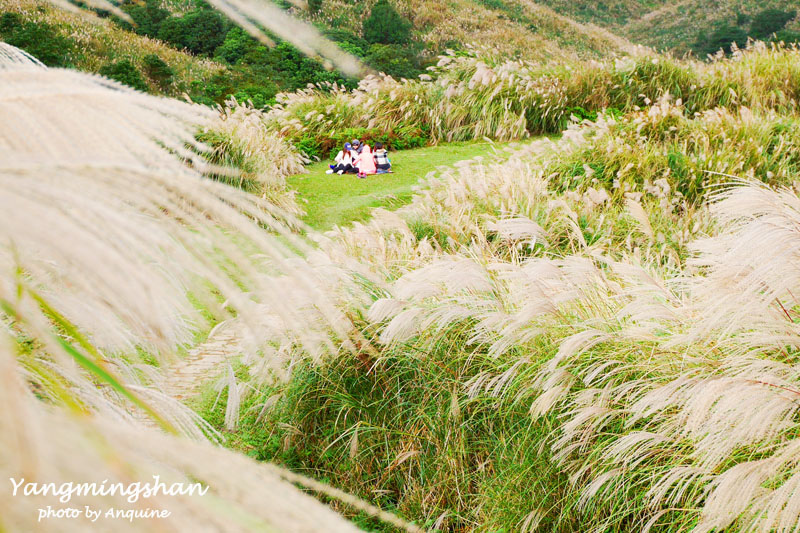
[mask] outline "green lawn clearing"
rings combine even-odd
[[[454,143],[389,153],[394,173],[368,176],[365,180],[352,175],[325,174],[331,161],[324,161],[307,166],[309,173],[288,177],[288,185],[297,191],[299,203],[307,211],[304,221],[314,228],[320,230],[327,230],[337,225],[341,226],[353,221],[362,221],[368,219],[371,208],[380,207],[395,209],[410,202],[412,195],[412,187],[428,174],[441,166],[449,166],[459,161],[479,156],[491,156],[495,154],[503,159],[507,153],[504,148],[518,143],[471,142],[467,143]]]

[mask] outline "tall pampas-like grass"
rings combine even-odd
[[[206,496],[158,497],[132,505],[125,494],[80,494],[73,503],[106,509],[166,508],[170,519],[99,520],[113,530],[304,531],[356,531],[352,525],[286,482],[299,483],[413,530],[391,516],[318,483],[216,447],[204,438],[195,418],[155,389],[138,354],[145,352],[166,363],[213,322],[234,316],[242,325],[245,354],[280,357],[272,345],[293,345],[287,353],[318,357],[347,347],[351,326],[330,296],[347,286],[347,277],[286,225],[292,215],[269,203],[204,176],[219,170],[202,156],[210,149],[194,139],[197,131],[215,120],[215,113],[205,108],[141,94],[108,80],[68,71],[45,69],[23,53],[4,45],[0,73],[0,207],[4,215],[0,233],[0,361],[2,373],[0,430],[2,477],[34,483],[147,483],[157,475],[165,482],[200,482],[210,490]],[[57,498],[11,493],[6,486],[0,499],[0,527],[13,531],[86,531],[88,519],[38,521],[37,509],[58,505]]]
[[[796,462],[789,460],[796,449],[798,378],[792,362],[796,351],[796,295],[797,192],[790,189],[774,190],[751,182],[716,195],[711,210],[717,221],[718,235],[695,241],[696,255],[682,272],[665,269],[650,257],[624,256],[617,260],[585,250],[560,259],[544,257],[500,261],[490,245],[473,237],[472,247],[455,257],[439,257],[397,279],[388,297],[377,301],[367,316],[379,326],[379,341],[391,346],[413,345],[424,354],[438,343],[467,343],[464,358],[518,360],[503,373],[481,372],[462,385],[470,396],[508,397],[510,404],[529,400],[534,421],[557,415],[559,423],[547,443],[554,462],[568,474],[578,510],[597,516],[592,522],[600,529],[623,526],[618,519],[641,529],[657,527],[679,530],[710,531],[725,528],[746,531],[789,531],[797,528]]]

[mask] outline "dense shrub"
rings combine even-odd
[[[348,30],[340,29],[331,29],[324,32],[324,35],[338,44],[343,49],[359,57],[364,57],[368,52],[370,45],[365,39]]]
[[[214,54],[216,59],[224,61],[232,65],[237,63],[242,59],[257,46],[257,42],[243,30],[238,27],[233,27],[226,35],[224,40],[216,49]]]
[[[99,69],[99,74],[124,84],[141,91],[147,91],[148,87],[141,73],[131,61],[127,59],[121,60],[106,64]]]
[[[143,57],[143,69],[146,75],[157,85],[162,88],[166,87],[171,84],[174,78],[174,70],[155,54],[148,54]]]
[[[224,41],[215,51],[215,58],[240,67],[242,71],[248,70],[252,71],[247,78],[273,86],[277,85],[283,90],[295,90],[305,87],[310,83],[332,82],[345,83],[344,79],[338,73],[325,70],[319,62],[308,58],[293,46],[285,42],[281,42],[273,48],[268,48],[237,27],[233,27],[227,34]],[[273,91],[271,97],[278,91]]]
[[[738,12],[735,27],[725,22],[719,24],[709,35],[701,30],[692,46],[692,49],[700,58],[717,53],[721,49],[725,54],[730,54],[734,43],[740,49],[746,44],[748,37],[759,40],[770,40],[774,34],[783,30],[787,23],[796,16],[796,11],[785,11],[778,9],[765,9],[753,15],[752,19]],[[780,36],[775,36],[775,42],[796,42],[796,37],[790,33],[786,33]],[[750,21],[749,32],[744,26]]]
[[[222,104],[232,96],[241,102],[251,102],[254,107],[261,108],[273,104],[275,96],[278,92],[278,86],[271,80],[270,75],[256,69],[242,68],[237,66],[228,71],[221,72],[213,76],[208,80],[191,82],[188,93],[193,102],[209,105]]]
[[[54,26],[43,22],[24,21],[18,13],[6,12],[0,18],[0,35],[5,42],[24,50],[46,65],[54,67],[67,67],[73,63],[77,48],[73,40],[59,34]]]
[[[365,20],[363,26],[363,36],[370,43],[394,44],[401,45],[408,43],[411,39],[411,26],[410,22],[397,12],[391,4],[386,0],[379,0],[373,7],[370,14]]]
[[[208,9],[199,9],[187,13],[181,17],[173,16],[166,19],[161,23],[157,34],[158,38],[175,45],[180,48],[184,48],[195,54],[210,55],[222,44],[225,38],[225,24],[221,16],[218,12]]]
[[[0,32],[6,33],[10,33],[22,27],[23,23],[22,17],[18,13],[10,12],[4,12],[0,17]]]
[[[133,30],[142,35],[156,36],[163,21],[170,16],[170,12],[166,9],[162,8],[160,0],[146,0],[145,5],[137,4],[127,4],[123,6],[123,10],[128,13],[135,25]]]
[[[700,57],[704,57],[722,50],[727,54],[731,53],[733,43],[740,48],[746,45],[748,37],[747,32],[742,28],[725,24],[717,28],[708,36],[701,32],[692,47],[693,51]]]
[[[775,34],[774,41],[779,43],[782,42],[788,44],[796,43],[800,43],[800,31],[782,30]]]
[[[367,63],[379,72],[383,72],[397,78],[415,78],[421,71],[415,64],[416,55],[407,47],[401,47],[394,45],[381,44],[377,43],[371,45],[366,59]]]
[[[308,0],[307,5],[308,3],[308,8],[311,13],[316,13],[320,11],[322,7],[323,0]]]
[[[773,34],[783,29],[789,21],[793,19],[796,15],[796,11],[785,11],[778,9],[765,9],[754,16],[751,23],[750,32],[751,36],[758,39],[764,39],[768,38]]]

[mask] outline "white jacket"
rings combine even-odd
[[[343,149],[337,155],[334,160],[337,165],[341,164],[345,166],[349,164],[349,165],[353,165],[353,160],[350,153],[345,154]]]

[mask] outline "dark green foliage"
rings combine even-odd
[[[143,69],[146,75],[155,83],[162,88],[169,86],[172,82],[174,77],[174,71],[159,57],[155,54],[149,54],[143,57]]]
[[[263,107],[274,103],[274,98],[278,91],[291,91],[321,82],[334,82],[352,89],[356,82],[342,77],[339,73],[328,71],[317,61],[306,57],[291,45],[279,40],[276,47],[268,48],[203,3],[198,1],[196,8],[180,17],[171,15],[160,7],[158,0],[149,0],[143,5],[125,5],[124,9],[129,13],[137,24],[136,31],[162,40],[193,54],[211,57],[230,66],[227,71],[216,75],[210,80],[199,81],[176,89],[188,92],[193,101],[210,105],[222,103],[232,95],[241,101],[251,101],[255,107]],[[160,88],[168,87],[172,81],[170,73],[151,59],[152,64],[143,64],[145,72]],[[344,32],[339,37],[354,42],[356,47],[363,47],[362,56],[366,54],[367,42],[349,32]],[[117,20],[120,25],[125,26],[125,22]]]
[[[321,158],[341,148],[344,143],[356,138],[370,145],[374,145],[375,142],[382,142],[385,148],[393,150],[402,150],[426,146],[429,141],[429,135],[425,130],[417,125],[403,125],[391,131],[385,131],[378,129],[371,129],[360,127],[340,129],[334,135],[318,138],[308,135],[291,141],[300,151],[313,158]]]
[[[721,49],[727,54],[731,53],[733,43],[740,48],[746,45],[748,36],[747,32],[741,28],[724,24],[707,36],[701,31],[692,47],[693,51],[701,58],[714,54]]]
[[[160,39],[175,45],[180,48],[184,48],[195,54],[210,56],[223,43],[225,36],[225,25],[221,16],[215,11],[207,9],[200,9],[186,13],[181,17],[172,16],[164,20],[160,25],[157,36]]]
[[[369,65],[379,71],[390,75],[396,78],[415,78],[421,71],[415,64],[416,57],[410,47],[399,47],[395,45],[377,44],[371,44],[366,60]]]
[[[77,49],[73,40],[67,37],[59,35],[55,27],[49,24],[41,22],[24,21],[20,15],[8,11],[0,17],[0,35],[4,41],[27,52],[46,65],[54,67],[67,67],[72,65]]]
[[[274,98],[278,91],[278,87],[267,77],[262,75],[256,70],[237,67],[227,72],[217,74],[209,80],[192,82],[189,92],[190,97],[194,102],[208,105],[221,104],[231,96],[242,102],[250,101],[256,107],[260,108],[274,103]]]
[[[373,7],[369,16],[364,22],[363,27],[363,37],[370,43],[392,44],[403,45],[411,41],[411,23],[396,11],[394,7],[386,0],[379,0]]]
[[[744,13],[740,12],[737,12],[736,17],[736,25],[740,27],[744,26],[750,21],[750,17]]]
[[[731,51],[733,42],[740,48],[746,45],[748,37],[761,40],[768,40],[776,34],[772,40],[790,43],[799,41],[792,31],[782,31],[786,24],[796,16],[796,11],[785,11],[778,9],[764,9],[753,16],[751,21],[745,14],[737,13],[736,26],[725,23],[719,24],[711,34],[700,32],[692,46],[692,50],[701,58],[714,54],[721,49],[728,55]],[[743,28],[750,21],[749,31]]]
[[[13,32],[22,27],[23,23],[22,17],[18,13],[10,12],[4,12],[0,18],[0,32],[7,34]]]
[[[307,5],[308,3],[308,8],[311,13],[315,13],[319,12],[322,7],[322,0],[308,0]]]
[[[796,15],[796,11],[785,11],[778,9],[766,9],[756,14],[753,18],[750,29],[750,35],[757,39],[764,39],[768,38],[773,34],[783,29],[789,21],[793,19]]]
[[[781,30],[775,34],[774,41],[777,42],[782,42],[788,44],[796,43],[800,44],[800,31]]]
[[[273,48],[269,49],[237,27],[233,27],[227,34],[224,41],[215,51],[215,58],[237,66],[243,71],[252,71],[248,77],[258,83],[267,83],[270,87],[279,86],[281,90],[288,91],[306,87],[308,83],[335,82],[345,85],[349,85],[338,73],[325,70],[318,61],[307,58],[292,45],[282,42]]]
[[[170,16],[170,12],[162,8],[160,0],[146,0],[145,5],[137,4],[129,4],[122,7],[133,20],[135,24],[133,30],[140,34],[151,36],[156,36],[163,21]]]
[[[148,87],[142,75],[133,63],[129,59],[125,59],[106,64],[99,69],[99,74],[124,84],[141,91],[147,91]]]
[[[363,38],[355,34],[348,30],[340,29],[332,29],[324,32],[324,35],[336,43],[345,50],[359,57],[365,57],[369,51],[370,43]]]
[[[258,45],[257,41],[239,27],[233,27],[226,35],[224,40],[215,51],[214,55],[216,59],[221,60],[233,65],[239,62],[247,54],[255,49]]]
[[[376,43],[371,44],[365,39],[358,36],[347,30],[338,29],[325,32],[326,36],[337,43],[342,49],[364,60],[367,65],[379,72],[383,72],[397,78],[414,78],[423,72],[421,57],[422,47],[415,43],[409,43],[403,46]]]

